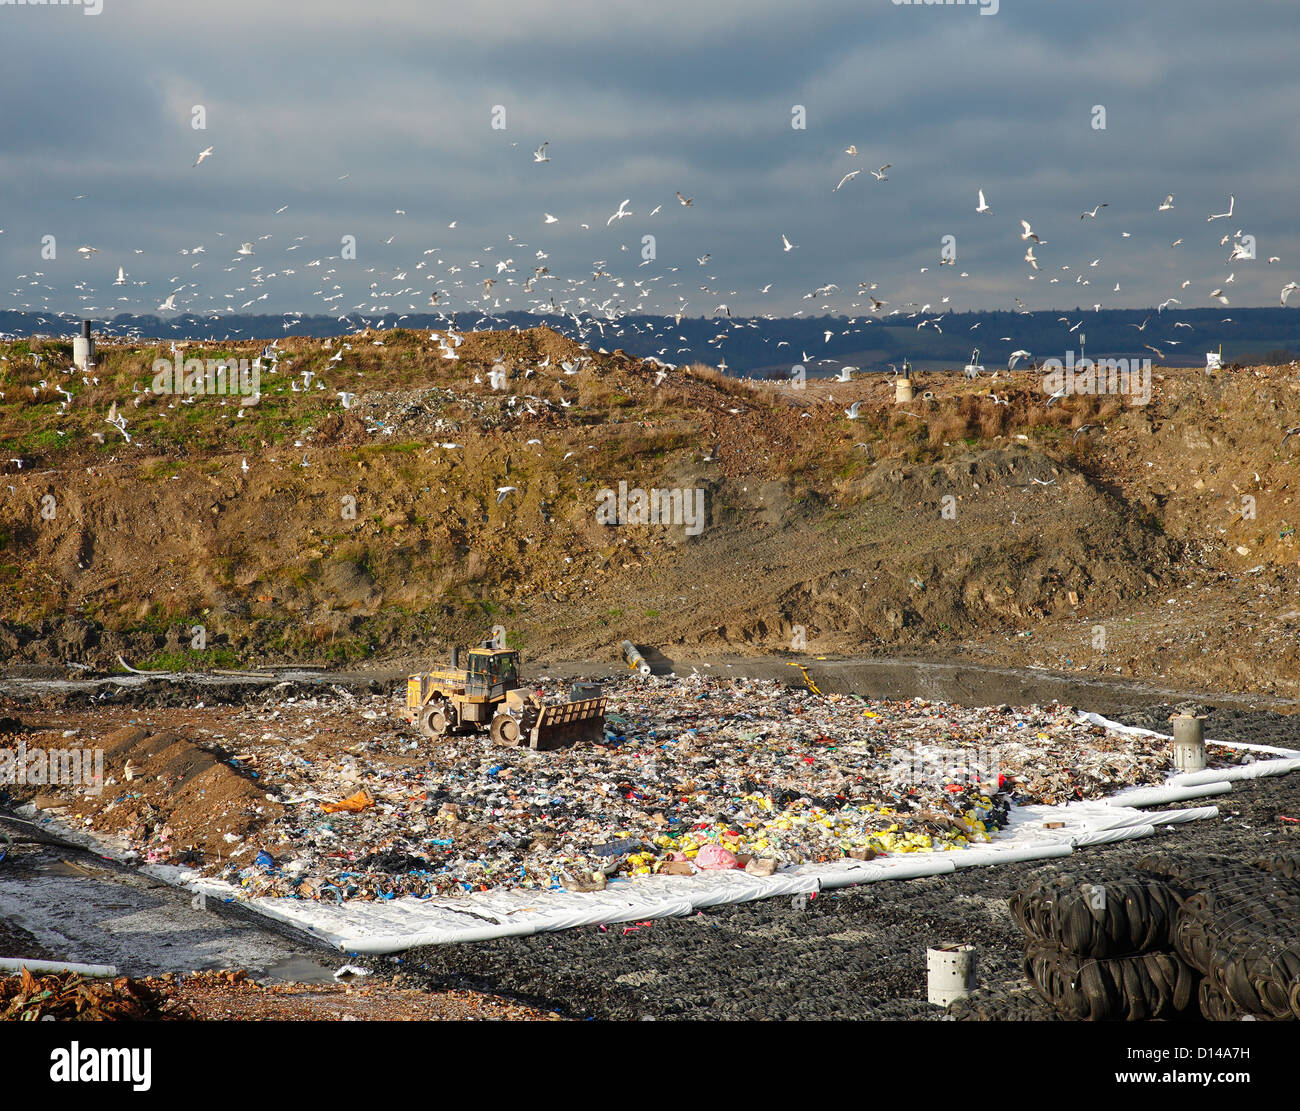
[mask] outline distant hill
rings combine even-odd
[[[318,338],[369,328],[496,330],[524,329],[543,324],[593,348],[656,357],[672,364],[725,364],[729,373],[758,377],[787,377],[794,365],[805,365],[809,376],[832,373],[846,363],[871,371],[908,359],[920,369],[964,366],[976,347],[986,367],[1004,366],[1014,349],[1029,350],[1036,360],[1080,354],[1079,336],[1087,337],[1083,350],[1089,357],[1151,357],[1155,366],[1204,365],[1205,352],[1222,350],[1224,362],[1281,364],[1300,358],[1300,312],[1293,308],[1221,308],[1174,311],[1120,309],[1093,311],[1078,308],[1031,312],[970,312],[911,318],[904,315],[867,317],[729,318],[626,316],[613,322],[590,316],[512,312],[489,316],[477,313],[331,317],[234,315],[221,318],[183,315],[169,319],[125,314],[93,323],[97,333],[125,337],[205,340],[270,339],[292,335]],[[80,328],[77,320],[23,312],[0,312],[0,336],[72,335]]]

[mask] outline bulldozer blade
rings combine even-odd
[[[584,741],[596,741],[603,737],[607,698],[601,697],[555,705],[548,705],[541,708],[536,722],[529,734],[530,747],[535,750],[549,750]]]

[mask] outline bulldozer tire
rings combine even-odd
[[[437,705],[430,705],[422,708],[419,719],[419,729],[424,736],[431,739],[438,739],[444,737],[450,733],[452,726],[451,718],[445,709]]]
[[[522,730],[519,722],[512,716],[508,714],[499,714],[493,718],[490,727],[491,738],[494,743],[505,746],[517,746],[520,742],[522,735]]]

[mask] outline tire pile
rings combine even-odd
[[[1056,875],[1010,897],[1010,912],[1027,937],[1023,968],[1032,988],[1063,1017],[1075,1020],[1142,1020],[1177,1017],[1196,1007],[1197,978],[1190,967],[1172,950],[1179,902],[1169,884],[1157,875],[1138,872],[1113,881],[1084,882],[1076,875]]]
[[[1169,878],[1178,888],[1181,902],[1174,933],[1174,948],[1202,978],[1197,994],[1201,1015],[1218,1022],[1252,1016],[1260,1020],[1300,1020],[1300,852],[1278,853],[1254,861],[1247,867],[1214,872],[1199,877]],[[1166,865],[1157,859],[1147,858],[1141,863],[1157,872]]]
[[[1023,969],[1033,991],[1061,1017],[1074,1020],[1206,1019],[1223,1022],[1250,1016],[1263,1020],[1300,1020],[1300,853],[1279,853],[1245,864],[1221,858],[1188,861],[1155,856],[1142,858],[1137,870],[1118,877],[1093,878],[1077,872],[1056,873],[1014,894],[1009,901],[1010,914],[1026,935]],[[984,1018],[968,1006],[957,1017]]]

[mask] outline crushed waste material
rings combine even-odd
[[[189,709],[188,749],[204,756],[212,784],[194,782],[178,793],[172,780],[191,768],[154,767],[151,753],[176,749],[150,742],[149,715],[132,714],[132,744],[109,745],[104,794],[70,801],[57,816],[119,833],[144,863],[178,865],[250,897],[305,899],[333,904],[498,891],[591,891],[637,876],[689,877],[699,871],[744,870],[755,876],[794,866],[965,851],[988,845],[1019,808],[1102,798],[1128,787],[1163,785],[1171,770],[1168,742],[1156,736],[1109,731],[1062,705],[971,708],[921,699],[886,701],[814,693],[772,681],[694,675],[681,677],[627,675],[606,683],[609,707],[603,741],[545,753],[494,745],[487,736],[455,736],[431,744],[402,719],[400,699],[339,691],[316,697],[269,698],[259,705]],[[240,805],[196,821],[213,786]],[[1215,749],[1210,764],[1224,767],[1255,757]],[[565,684],[540,681],[546,696],[565,698]],[[177,812],[179,800],[196,814]]]

